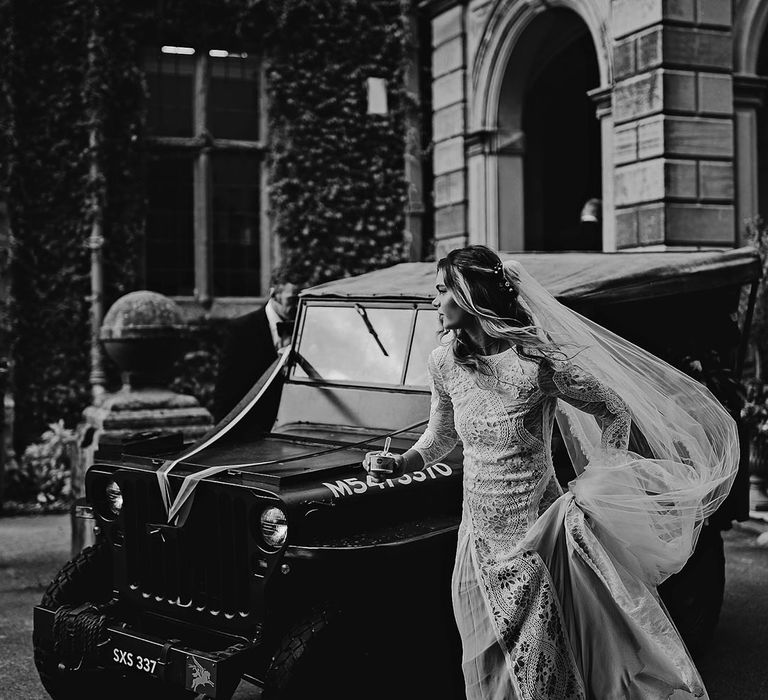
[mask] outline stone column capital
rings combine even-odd
[[[733,77],[733,93],[734,105],[737,107],[750,107],[754,109],[758,109],[764,104],[768,85],[768,77],[751,74],[735,74]]]
[[[596,108],[596,115],[599,120],[612,115],[612,100],[613,88],[609,84],[608,86],[600,86],[588,91],[587,94],[592,101]]]
[[[492,143],[497,132],[495,129],[486,128],[467,133],[465,137],[465,144],[467,157],[471,157],[486,154],[491,151]]]
[[[521,131],[508,132],[495,129],[480,129],[465,135],[465,142],[467,158],[479,155],[523,155],[525,151],[525,134]]]

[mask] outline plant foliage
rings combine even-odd
[[[267,83],[270,95],[271,209],[283,254],[282,277],[302,284],[314,284],[402,261],[404,254],[404,210],[407,192],[403,166],[405,121],[410,99],[405,88],[407,31],[403,2],[388,0],[374,3],[355,0],[280,0],[273,3],[275,15]],[[389,109],[388,115],[367,115],[366,81],[370,76],[387,80]]]
[[[54,508],[63,506],[68,502],[71,495],[71,469],[76,449],[76,433],[66,428],[61,420],[48,426],[40,441],[27,446],[18,462],[10,466],[6,473],[6,498],[17,503],[34,503],[43,508]]]
[[[0,183],[7,195],[12,233],[11,281],[13,303],[5,331],[15,338],[12,356],[18,446],[23,447],[59,417],[72,426],[90,400],[90,240],[95,219],[102,223],[105,289],[104,308],[138,285],[146,202],[144,186],[146,85],[140,61],[143,47],[182,42],[203,47],[222,41],[263,50],[268,60],[270,180],[270,209],[281,252],[281,275],[304,285],[356,273],[402,260],[406,184],[403,165],[406,115],[411,107],[405,85],[408,3],[403,0],[202,0],[191,4],[180,0],[64,0],[45,4],[0,0],[0,128],[2,132]],[[366,115],[366,78],[385,78],[388,86],[389,114]],[[213,356],[194,360],[211,368]]]

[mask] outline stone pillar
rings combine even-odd
[[[612,87],[601,87],[590,91],[589,94],[596,107],[596,117],[600,120],[601,132],[602,204],[602,250],[608,252],[617,251],[616,238],[614,196],[614,181],[615,177],[614,168],[613,138]]]
[[[83,413],[83,420],[78,430],[80,436],[78,457],[72,464],[72,493],[74,500],[85,496],[85,473],[93,465],[100,442],[107,436],[118,442],[129,441],[140,433],[180,432],[185,442],[195,441],[213,427],[212,415],[192,396],[182,395],[165,388],[171,366],[183,348],[183,320],[178,306],[171,300],[155,292],[137,291],[126,295],[117,300],[105,317],[99,333],[100,339],[108,354],[119,367],[123,378],[123,386],[118,392],[102,393]],[[72,514],[72,554],[77,554],[89,541],[89,532],[75,505]]]
[[[733,246],[736,241],[734,201],[734,153],[732,67],[731,2],[720,0],[612,0],[615,85],[613,95],[616,248],[623,249],[644,246]]]
[[[414,13],[408,13],[407,22],[409,60],[405,70],[404,84],[411,100],[406,113],[406,132],[404,162],[405,179],[409,183],[405,213],[405,231],[410,244],[410,260],[415,261],[421,260],[423,255],[423,220],[425,211],[423,194],[424,184],[422,161],[421,116],[422,112],[418,33],[418,23]]]
[[[98,405],[90,406],[83,411],[83,420],[78,430],[81,439],[79,453],[72,474],[72,494],[75,499],[85,497],[85,474],[88,468],[93,465],[100,441],[106,437],[119,441],[127,440],[139,433],[154,432],[181,432],[185,443],[196,441],[213,426],[212,415],[192,396],[179,394],[160,387],[144,387],[136,389],[125,387],[118,392],[102,394]],[[88,534],[81,519],[72,517],[72,556],[76,555],[85,546],[90,544]]]
[[[466,245],[468,240],[465,141],[464,137],[466,102],[464,28],[464,7],[458,4],[446,9],[441,5],[431,20],[432,32],[432,80],[433,139],[434,143],[433,160],[435,223],[434,229],[435,245],[435,254],[438,259],[453,248]]]
[[[764,102],[768,78],[752,75],[736,74],[734,78],[735,139],[736,151],[736,211],[737,243],[741,244],[744,240],[745,222],[759,215],[758,166],[759,162],[758,141],[758,113]]]

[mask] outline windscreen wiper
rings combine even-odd
[[[385,356],[389,357],[388,353],[379,338],[372,324],[369,319],[365,309],[360,303],[355,303],[354,306],[364,322],[369,333],[374,339],[384,355]]]

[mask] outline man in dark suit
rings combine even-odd
[[[220,359],[214,397],[214,417],[217,422],[229,413],[277,358],[279,353],[287,351],[290,341],[297,307],[299,288],[291,283],[277,283],[271,290],[269,299],[263,307],[232,320]],[[282,385],[277,379],[260,401],[253,413],[254,427],[266,431],[270,430],[276,417]]]

